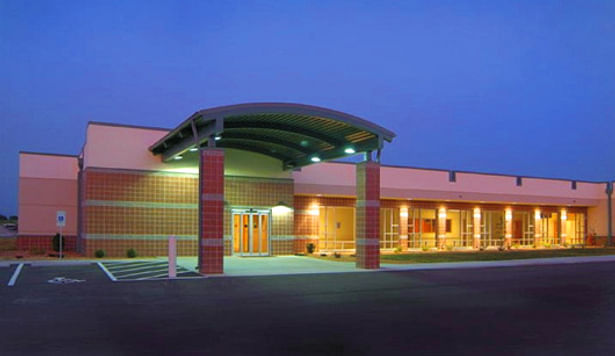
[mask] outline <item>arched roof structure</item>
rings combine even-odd
[[[321,161],[331,160],[363,152],[382,150],[384,141],[391,142],[395,136],[393,132],[366,120],[346,113],[315,106],[286,103],[250,103],[199,110],[149,148],[153,154],[162,156],[163,161],[170,161],[190,150],[194,151],[203,146],[239,149],[258,153],[276,158],[282,162],[284,169],[296,168]]]

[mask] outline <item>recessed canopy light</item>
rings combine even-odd
[[[215,141],[217,141],[221,140],[222,137],[220,136],[216,136],[214,137]]]
[[[184,158],[182,157],[184,156],[178,155],[174,157],[174,160],[180,160]]]
[[[198,151],[198,148],[194,147],[195,148],[192,148],[188,151],[193,152],[194,152]]]
[[[311,161],[314,162],[319,162],[322,160],[317,156],[313,156],[315,157],[311,157]]]
[[[348,147],[343,151],[347,154],[352,154],[356,153],[355,149],[351,147]]]

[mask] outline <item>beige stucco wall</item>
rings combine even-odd
[[[57,232],[56,221],[56,212],[61,209],[67,212],[67,224],[63,231],[66,235],[76,235],[77,225],[77,191],[78,157],[26,153],[20,153],[19,160],[19,192],[18,196],[19,206],[19,236],[35,236],[44,235],[51,236]]]
[[[84,168],[90,167],[141,170],[163,171],[189,173],[198,174],[198,152],[186,152],[182,160],[164,163],[159,156],[154,156],[149,150],[150,146],[169,132],[165,130],[133,127],[113,126],[94,123],[89,123],[87,130],[86,144],[83,151],[84,161]],[[225,175],[276,178],[291,178],[293,174],[289,171],[283,171],[281,161],[261,154],[231,149],[225,149]]]
[[[603,193],[605,199],[601,199],[597,205],[592,207],[588,207],[588,219],[587,223],[588,227],[588,233],[594,233],[599,236],[606,236],[608,233],[608,224],[607,220],[608,212],[606,193]],[[613,228],[615,231],[615,198],[611,202],[612,205],[611,220],[613,224]]]
[[[456,172],[456,182],[449,182],[449,171],[432,170],[401,167],[381,166],[381,196],[387,198],[471,201],[586,206],[594,206],[603,198],[604,184],[578,182],[576,190],[571,189],[571,182],[565,180],[534,178],[523,178],[521,187],[516,185],[516,177],[475,173]],[[355,165],[351,164],[326,162],[305,167],[299,172],[294,172],[295,192],[301,194],[355,195]]]

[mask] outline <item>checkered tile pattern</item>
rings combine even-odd
[[[177,249],[178,255],[193,256],[197,254],[198,217],[197,212],[198,195],[197,190],[198,184],[196,175],[160,172],[88,168],[80,176],[80,227],[78,243],[80,252],[92,257],[97,249],[104,250],[106,255],[112,257],[125,257],[127,249],[134,248],[139,256],[165,256],[168,252],[166,237],[173,235],[183,236],[183,240],[178,241]]]

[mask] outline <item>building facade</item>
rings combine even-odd
[[[176,235],[178,255],[198,256],[202,273],[221,273],[223,255],[256,256],[285,255],[305,252],[308,244],[313,244],[316,251],[356,253],[358,267],[378,268],[379,252],[417,250],[443,250],[598,245],[605,243],[613,216],[609,206],[608,182],[590,182],[380,165],[379,158],[385,142],[391,142],[395,134],[359,118],[327,109],[295,104],[245,104],[199,111],[172,130],[93,122],[88,123],[83,150],[76,156],[20,152],[18,248],[49,248],[54,234],[56,210],[67,212],[66,247],[92,257],[97,250],[104,250],[107,256],[125,256],[127,249],[134,248],[140,256],[164,256],[167,252],[167,238]],[[357,164],[328,161],[362,153],[366,160]]]

